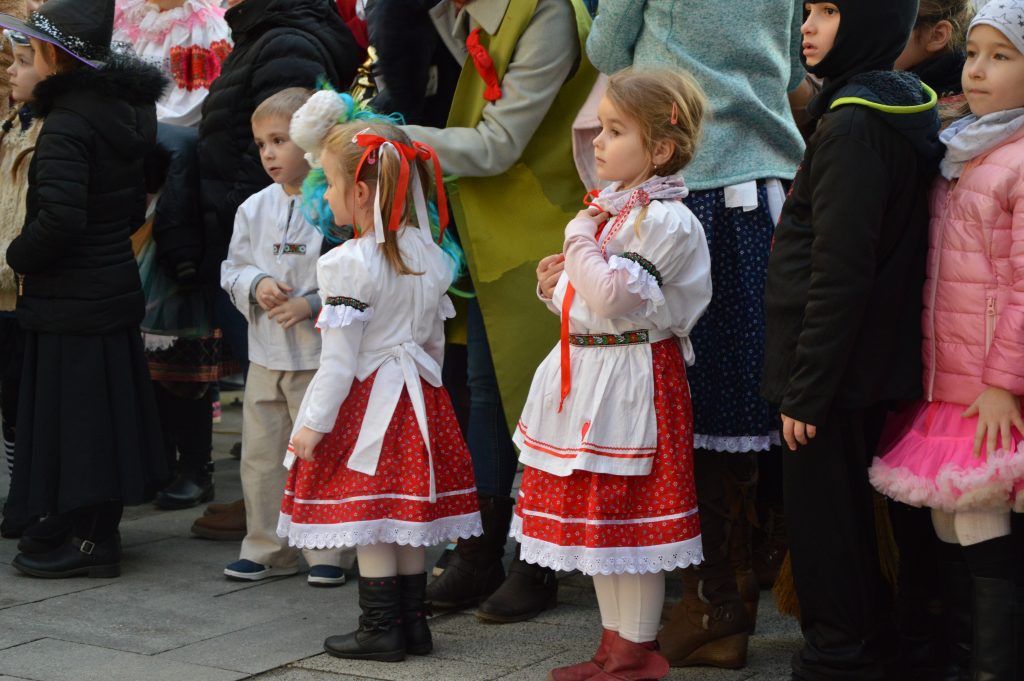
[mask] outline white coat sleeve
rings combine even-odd
[[[221,286],[228,294],[233,304],[241,313],[248,323],[252,323],[259,309],[250,299],[250,293],[253,282],[258,278],[267,275],[255,265],[251,230],[252,226],[246,211],[246,203],[237,210],[227,258],[221,265]]]

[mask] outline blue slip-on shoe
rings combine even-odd
[[[341,567],[323,564],[311,566],[308,573],[307,582],[310,586],[319,587],[334,587],[344,585],[346,581],[346,576],[344,571]]]
[[[224,570],[224,574],[229,580],[240,581],[257,581],[271,577],[295,575],[298,571],[298,566],[282,567],[277,567],[260,564],[247,559],[240,559],[228,565]]]

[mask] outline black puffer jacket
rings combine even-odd
[[[7,261],[23,278],[23,294],[18,298],[17,313],[23,327],[37,332],[86,335],[107,333],[137,325],[143,317],[144,302],[139,275],[129,236],[144,222],[146,197],[143,160],[155,143],[156,127],[155,105],[167,82],[158,69],[126,56],[115,56],[101,69],[82,68],[49,77],[35,88],[35,113],[45,118],[31,164],[25,228],[8,249]]]
[[[932,92],[925,91],[915,75],[893,72],[870,72],[853,77],[821,106],[827,111],[810,140],[778,225],[769,261],[765,293],[766,333],[763,395],[787,416],[821,427],[832,408],[859,409],[887,401],[916,398],[920,393],[921,298],[927,249],[928,189],[943,151],[937,137],[939,123]]]
[[[199,147],[203,220],[206,233],[206,251],[203,258],[202,275],[209,282],[219,281],[220,264],[226,256],[237,208],[251,195],[269,184],[270,180],[261,165],[257,148],[253,140],[250,117],[256,106],[271,95],[288,87],[316,87],[318,78],[325,77],[339,90],[347,90],[358,67],[358,47],[332,0],[247,0],[230,9],[225,16],[232,30],[234,49],[222,66],[222,73],[212,84],[203,105]]]

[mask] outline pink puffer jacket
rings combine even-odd
[[[940,178],[932,195],[928,275],[924,291],[923,333],[924,393],[928,400],[970,405],[987,386],[1001,387],[1017,395],[1024,395],[1024,130],[999,147],[971,161],[955,184]]]

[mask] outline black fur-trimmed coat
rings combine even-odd
[[[158,69],[126,56],[116,55],[101,69],[82,67],[46,78],[35,88],[35,112],[44,119],[29,172],[26,222],[22,232],[7,250],[7,262],[23,279],[23,294],[18,297],[17,314],[23,327],[36,332],[81,335],[103,334],[137,325],[143,317],[144,303],[139,274],[129,237],[144,221],[146,194],[142,162],[155,143],[156,125],[155,105],[168,82]]]

